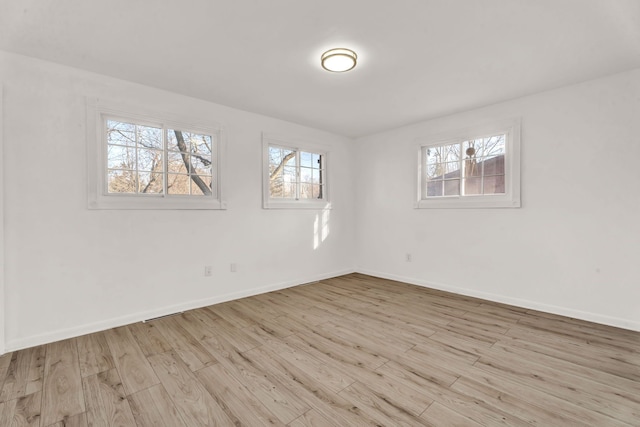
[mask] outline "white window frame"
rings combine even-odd
[[[487,125],[478,126],[455,132],[451,132],[430,137],[418,138],[417,185],[415,208],[419,209],[440,208],[517,208],[521,207],[520,183],[520,165],[521,123],[520,119],[511,119]],[[428,197],[423,197],[423,186],[425,185],[423,165],[423,151],[425,147],[440,146],[500,134],[506,134],[505,149],[505,194],[464,195]]]
[[[226,148],[226,136],[223,127],[215,123],[201,123],[186,119],[178,118],[174,114],[153,112],[146,109],[120,105],[115,103],[88,97],[87,102],[88,205],[89,209],[151,209],[155,210],[172,209],[200,209],[213,210],[226,209],[226,203],[223,197],[223,182]],[[106,180],[107,172],[107,156],[106,123],[107,119],[112,119],[144,125],[150,125],[164,129],[174,129],[211,135],[216,141],[212,154],[214,162],[212,179],[215,187],[211,196],[201,196],[154,194],[126,194],[108,193]]]
[[[263,153],[263,209],[331,209],[330,196],[330,173],[329,146],[307,142],[291,137],[285,137],[268,133],[262,133]],[[298,156],[300,152],[308,152],[321,155],[323,159],[323,187],[323,199],[306,199],[270,198],[269,160],[269,146],[275,146],[295,151]],[[296,163],[300,168],[300,161]]]

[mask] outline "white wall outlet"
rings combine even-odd
[[[412,262],[412,254],[408,253],[407,253],[405,258],[406,262]]]
[[[209,277],[212,276],[212,266],[205,266],[204,269],[204,275],[205,277]]]
[[[230,266],[230,271],[233,272],[237,272],[237,264],[235,263],[231,263]]]

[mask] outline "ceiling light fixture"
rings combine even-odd
[[[321,57],[321,64],[324,69],[331,72],[345,72],[355,68],[357,61],[357,56],[355,52],[349,49],[343,48],[334,48],[323,53]]]

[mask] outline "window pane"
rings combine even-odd
[[[496,176],[492,176],[484,177],[484,194],[505,194],[505,175],[498,175]]]
[[[283,170],[283,178],[285,182],[295,182],[297,181],[296,176],[296,168],[294,167],[289,166],[285,166]]]
[[[300,198],[303,199],[309,199],[313,198],[313,193],[312,184],[308,183],[302,183],[300,186]]]
[[[181,153],[173,152],[167,152],[168,170],[169,173],[183,173],[185,174],[189,172],[186,167]],[[185,154],[188,162],[189,156]]]
[[[108,193],[136,193],[136,173],[133,171],[108,171],[108,176],[107,180],[108,188]]]
[[[456,179],[457,180],[450,180],[444,181],[444,196],[459,195],[460,193],[460,180]]]
[[[296,183],[294,182],[289,182],[285,181],[283,185],[283,197],[286,198],[296,198]]]
[[[158,128],[137,125],[137,141],[139,145],[145,148],[149,148],[162,149],[162,130]]]
[[[468,159],[464,161],[464,177],[478,177],[482,175],[482,163],[478,163],[478,161],[474,158],[472,159]]]
[[[484,157],[492,157],[500,155],[504,155],[506,152],[506,148],[505,144],[506,136],[503,134],[485,138],[484,143],[485,148],[483,154]]]
[[[131,123],[126,123],[113,120],[107,120],[107,140],[108,144],[113,144],[131,146],[136,146],[136,141],[135,130],[136,126]]]
[[[190,152],[189,138],[185,137],[185,133],[179,130],[167,129],[167,146],[168,150],[175,151]]]
[[[181,195],[188,195],[190,192],[190,176],[186,175],[168,174],[167,181],[167,190],[168,194]]]
[[[163,194],[163,173],[140,172],[138,175],[138,192],[146,194]]]
[[[500,155],[492,158],[485,158],[483,164],[484,162],[484,176],[491,175],[505,175],[504,155]]]
[[[317,169],[315,170],[307,168],[301,168],[300,173],[300,181],[303,183],[312,183],[313,181],[313,173],[320,173]]]
[[[135,169],[136,157],[136,152],[135,148],[130,147],[114,146],[107,146],[107,164],[109,169]]]
[[[198,154],[191,154],[191,163],[193,168],[192,173],[203,175],[212,175],[211,162],[210,157],[208,158]]]
[[[470,178],[464,180],[464,194],[469,195],[482,194],[482,178]]]
[[[445,174],[444,177],[446,179],[460,177],[460,163],[458,162],[449,162],[451,163],[446,163],[443,165]]]
[[[211,176],[200,176],[201,183],[205,186],[205,190],[207,194],[211,194],[212,186],[212,181]],[[202,188],[194,181],[196,180],[191,179],[191,195],[197,195],[201,196],[205,195]]]
[[[427,181],[426,186],[427,184],[427,197],[435,197],[442,196],[443,194],[443,181],[439,180],[435,181]]]
[[[205,158],[211,158],[212,154],[212,137],[208,135],[198,135],[192,140],[191,151],[192,153],[201,156]]]
[[[483,156],[483,139],[472,139],[474,140],[463,141],[463,156],[465,159],[481,157]]]
[[[284,188],[283,190],[284,185],[283,180],[281,176],[278,176],[271,179],[270,184],[270,197],[278,198],[282,198],[284,193]]]
[[[314,168],[317,168],[321,169],[324,167],[323,162],[322,155],[312,153],[312,164]]]
[[[139,149],[138,152],[138,171],[153,171],[157,172],[162,171],[162,151],[155,150]]]
[[[314,167],[314,166],[312,158],[312,154],[307,152],[300,152],[300,163],[301,167],[309,167],[307,168]],[[317,167],[317,163],[316,162],[315,167]]]

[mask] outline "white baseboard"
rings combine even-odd
[[[83,325],[18,339],[6,342],[6,352],[14,351],[35,346],[49,343],[130,324],[157,317],[163,316],[229,301],[283,289],[353,273],[356,270],[350,269],[301,279],[277,283],[250,289],[182,303],[148,311],[142,312]]]
[[[411,284],[419,286],[487,300],[539,311],[616,327],[640,332],[640,322],[631,321],[627,319],[608,316],[552,305],[516,298],[464,288],[461,288],[398,275],[390,274],[364,269],[356,269],[357,274],[358,273]]]

